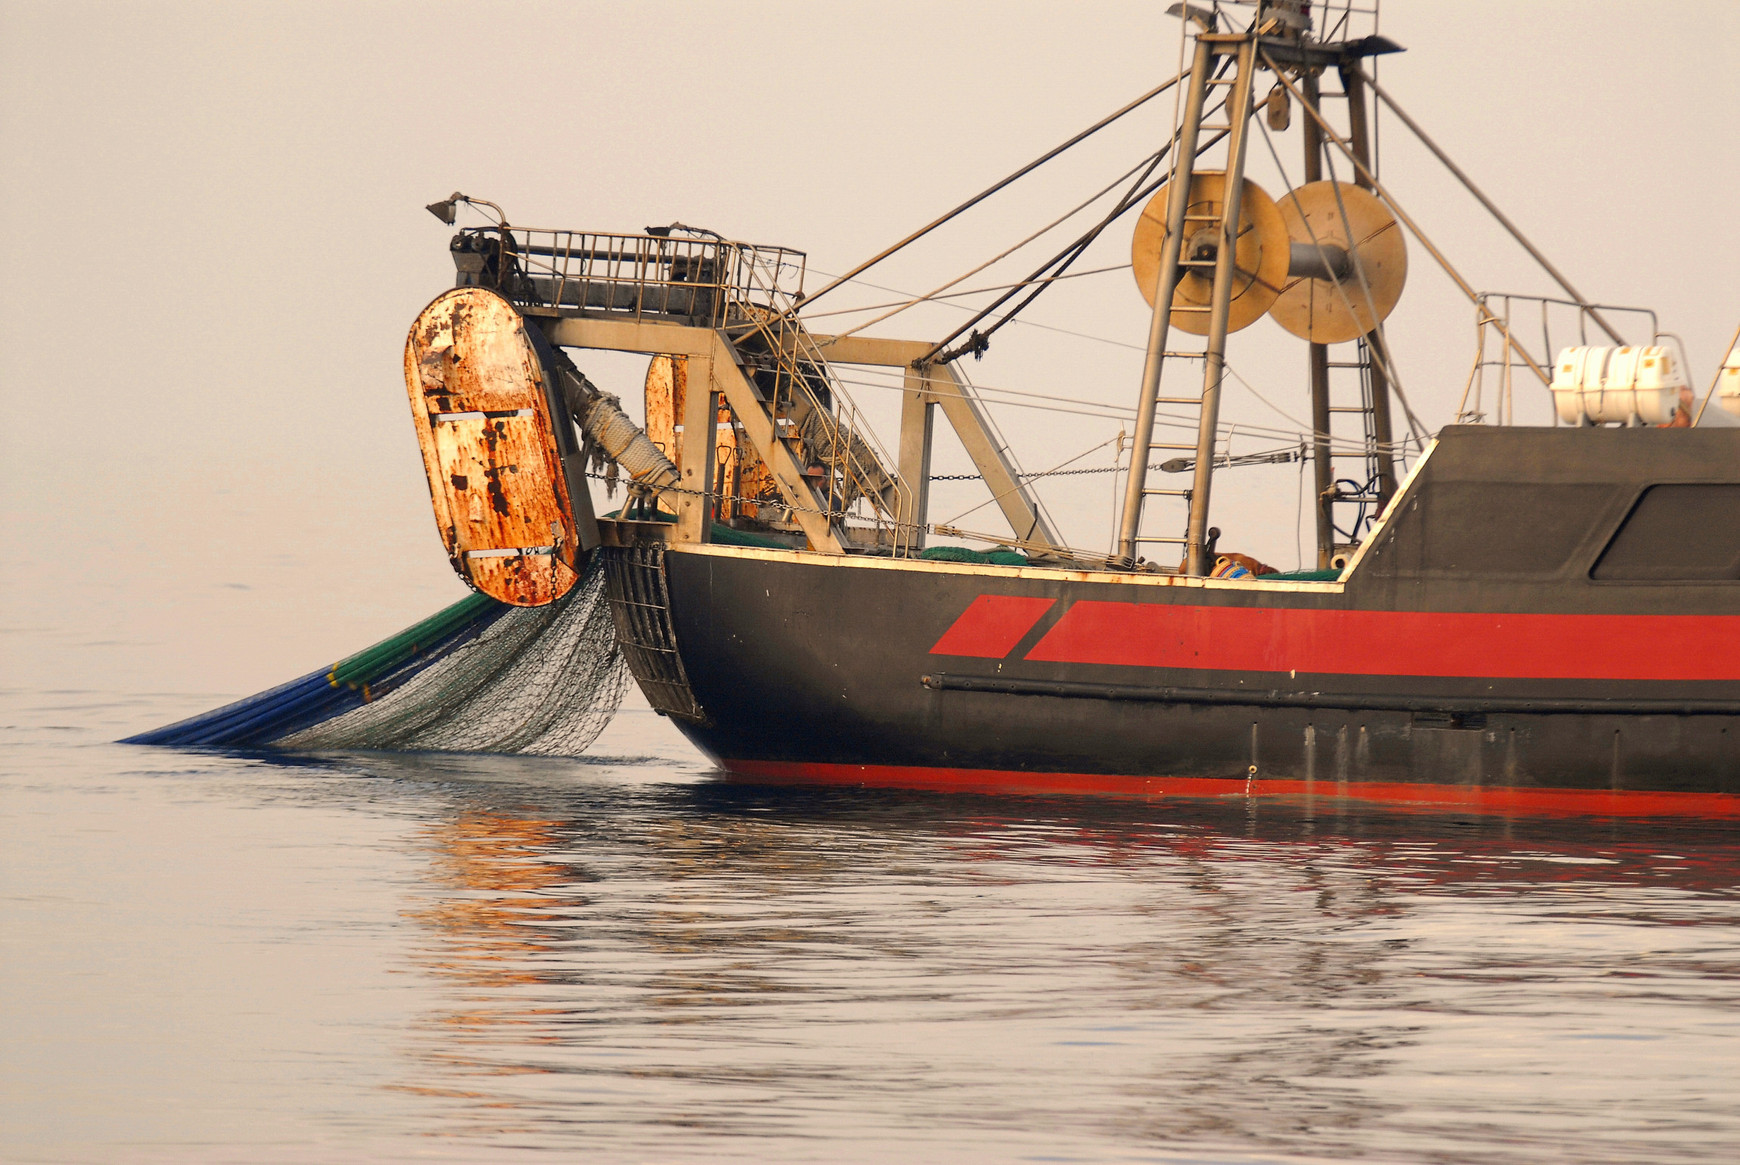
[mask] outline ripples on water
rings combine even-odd
[[[686,1160],[1725,1161],[1740,1154],[1740,866],[1731,827],[1443,816],[1320,804],[1115,802],[866,792],[790,792],[724,784],[650,712],[625,713],[583,762],[421,755],[264,759],[118,747],[103,742],[199,703],[13,693],[0,706],[0,984],[6,1048],[0,1068],[0,1155],[12,1159],[501,1158],[522,1149],[581,1151],[598,1160]]]

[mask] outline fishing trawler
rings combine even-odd
[[[804,255],[681,227],[605,233],[513,227],[495,204],[457,194],[428,208],[450,226],[463,206],[488,216],[450,239],[458,279],[413,324],[405,372],[441,537],[461,578],[509,608],[561,604],[600,561],[618,646],[645,698],[732,776],[743,780],[1027,792],[1348,797],[1505,810],[1740,816],[1740,428],[1711,424],[1722,409],[1740,415],[1740,359],[1696,400],[1681,347],[1647,312],[1591,303],[1507,220],[1372,77],[1370,60],[1400,46],[1354,30],[1351,8],[1269,0],[1173,8],[1194,31],[1188,68],[847,275],[806,293]],[[1132,217],[1136,287],[1153,307],[1112,552],[1066,546],[958,365],[1107,229]],[[812,330],[812,304],[885,257],[1146,102],[1175,90],[1180,114],[1103,220],[951,336],[910,341]],[[1228,458],[1219,413],[1229,337],[1267,315],[1300,341],[1316,531],[1316,569],[1280,573],[1219,546],[1210,498]],[[1373,168],[1370,125],[1380,104],[1440,158],[1562,289],[1550,299],[1479,293],[1429,240]],[[1406,284],[1411,237],[1475,305],[1480,353],[1455,423],[1427,433],[1399,395],[1384,323]],[[1009,530],[986,535],[932,522],[928,506],[934,428],[939,411],[971,459]],[[858,364],[896,370],[903,400],[893,456],[852,407],[837,369]],[[588,349],[649,356],[644,428],[581,371]],[[1304,181],[1273,197],[1244,174],[1252,141],[1297,125]],[[594,514],[588,472],[624,479],[629,502],[609,517]],[[1556,425],[1512,424],[1517,393],[1550,393]],[[1557,314],[1573,344],[1526,338],[1513,322]],[[977,539],[996,547],[982,553],[933,542]],[[1158,467],[1189,483],[1162,489]]]

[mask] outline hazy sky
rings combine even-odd
[[[9,223],[0,318],[0,515],[0,661],[8,684],[238,694],[326,664],[463,594],[438,546],[399,373],[406,327],[452,279],[444,228],[421,208],[457,188],[502,203],[516,223],[621,232],[677,220],[808,251],[813,271],[838,272],[1176,71],[1179,31],[1160,3],[346,4],[20,3],[0,2],[0,181]],[[1686,341],[1700,392],[1740,320],[1738,7],[1727,1],[1632,3],[1389,0],[1382,30],[1410,51],[1382,62],[1382,80],[1593,299],[1650,306]],[[1147,313],[1126,271],[1078,280],[1043,300],[1030,319],[1096,339],[1014,326],[970,372],[980,382],[1126,406],[1134,399]],[[868,278],[889,287],[921,291],[988,257],[1103,186],[1164,138],[1173,108],[1169,99]],[[1541,292],[1551,288],[1394,124],[1382,123],[1384,179],[1479,288]],[[1472,357],[1472,310],[1414,245],[1409,288],[1390,324],[1408,397],[1431,428],[1451,419]],[[1233,339],[1232,364],[1280,413],[1239,385],[1227,397],[1226,420],[1291,430],[1305,409],[1303,347],[1266,319]],[[1224,544],[1293,566],[1297,468],[1224,473],[1215,495]],[[1027,469],[1043,469],[1113,437],[1116,422],[1002,407],[996,413]],[[1071,539],[1103,548],[1111,512],[1110,479],[1089,477],[1047,495]],[[962,314],[940,306],[878,326],[877,334],[933,338]],[[581,358],[596,380],[634,400],[640,377],[633,360]],[[1127,263],[1128,229],[1118,228],[1082,266]],[[938,491],[932,516],[943,520],[979,500],[966,485]],[[855,385],[865,412],[891,424],[894,395]],[[1275,195],[1285,188],[1259,142],[1250,173]],[[1297,181],[1298,121],[1276,145]],[[888,299],[868,287],[835,296],[838,308]],[[1033,263],[1025,256],[974,280],[993,284]],[[944,448],[936,471],[958,470],[958,452]],[[1240,437],[1239,451],[1287,442]]]

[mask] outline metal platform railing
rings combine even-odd
[[[760,293],[765,301],[774,291],[789,299],[801,296],[807,256],[794,250],[692,236],[611,234],[544,229],[483,227],[464,230],[455,236],[451,249],[462,282],[493,286],[527,306],[599,312],[632,318],[657,317],[710,328],[726,323],[726,304]]]
[[[450,244],[461,284],[492,286],[527,310],[657,321],[724,330],[764,399],[776,431],[798,451],[823,508],[842,526],[848,515],[875,532],[876,545],[901,555],[913,545],[911,490],[888,468],[895,463],[873,434],[797,314],[808,260],[803,252],[688,234],[618,234],[492,226],[462,230]]]
[[[754,376],[777,420],[787,420],[812,464],[825,470],[815,483],[829,513],[852,514],[873,531],[875,544],[900,556],[910,551],[916,538],[908,517],[913,512],[911,490],[887,467],[895,463],[857,409],[796,311],[802,288],[793,291],[766,265],[743,267],[747,285],[739,285],[727,293],[725,330],[739,350],[759,358]]]
[[[1550,388],[1550,372],[1561,346],[1590,344],[1590,328],[1606,317],[1640,317],[1647,322],[1647,344],[1678,337],[1660,331],[1656,313],[1651,309],[1618,305],[1580,303],[1574,300],[1513,293],[1483,292],[1476,297],[1476,352],[1455,420],[1460,424],[1489,423],[1500,425],[1515,425],[1515,383],[1519,370],[1525,378]],[[1608,343],[1604,335],[1595,342]]]

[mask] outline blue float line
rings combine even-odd
[[[268,743],[353,709],[392,690],[488,627],[510,608],[503,605],[483,610],[478,617],[396,666],[356,687],[337,683],[332,677],[337,664],[198,715],[123,739],[120,743],[177,747],[246,747]]]

